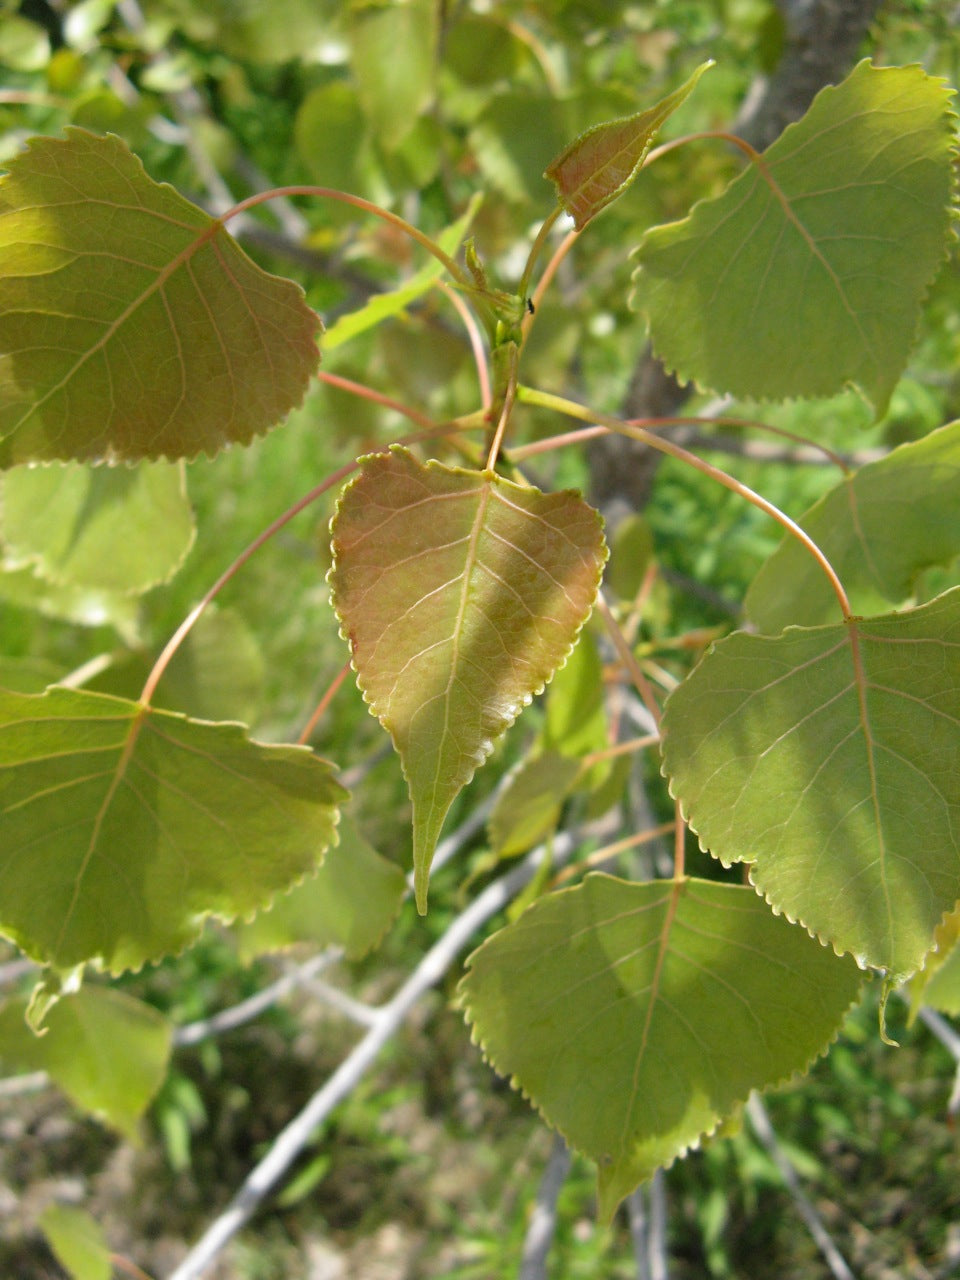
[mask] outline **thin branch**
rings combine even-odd
[[[40,1091],[50,1086],[52,1082],[46,1071],[41,1070],[0,1079],[0,1100]]]
[[[553,1147],[543,1174],[525,1237],[518,1280],[547,1280],[547,1261],[556,1230],[557,1218],[557,1200],[571,1168],[571,1154],[563,1137],[558,1134],[554,1137]]]
[[[501,878],[487,887],[449,926],[382,1010],[382,1015],[329,1078],[275,1140],[265,1157],[256,1165],[229,1204],[215,1220],[168,1280],[196,1280],[255,1212],[313,1136],[318,1126],[356,1087],[422,996],[439,982],[478,929],[503,909],[534,876],[547,852],[542,845]],[[553,841],[553,860],[569,857],[584,833],[564,833]]]
[[[854,1275],[837,1247],[812,1203],[802,1189],[796,1170],[781,1146],[760,1096],[754,1092],[746,1103],[746,1114],[756,1135],[776,1165],[793,1200],[796,1208],[836,1280],[855,1280]]]
[[[627,1199],[625,1204],[636,1266],[637,1280],[650,1280],[648,1233],[648,1217],[644,1202],[645,1188],[640,1185]]]
[[[949,1117],[955,1117],[960,1111],[960,1036],[948,1022],[936,1011],[926,1006],[921,1006],[917,1015],[934,1035],[952,1055],[957,1065],[953,1088],[948,1103],[947,1112]]]
[[[663,1169],[657,1169],[654,1173],[649,1186],[650,1214],[650,1226],[648,1240],[648,1252],[650,1280],[668,1280],[667,1219],[666,1183]]]
[[[304,985],[343,956],[343,948],[331,947],[316,955],[292,969],[251,997],[212,1016],[175,1028],[173,1042],[176,1047],[192,1046],[206,1039],[232,1030],[254,1019],[296,988]]]

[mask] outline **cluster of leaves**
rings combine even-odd
[[[475,952],[460,993],[475,1035],[490,1059],[576,1147],[598,1163],[601,1213],[608,1218],[637,1183],[715,1130],[751,1093],[802,1072],[829,1044],[871,969],[948,1009],[960,1006],[956,950],[960,593],[952,586],[925,600],[924,572],[951,567],[958,539],[951,499],[960,462],[960,425],[949,424],[846,477],[795,525],[774,554],[746,594],[751,629],[716,643],[666,701],[660,726],[664,772],[683,819],[720,864],[747,864],[751,884],[689,877],[678,854],[671,879],[639,881],[592,873],[575,887],[547,892]],[[405,232],[432,252],[435,264],[344,314],[325,339],[338,352],[431,299],[443,268],[486,341],[484,404],[452,423],[413,413],[427,436],[456,435],[462,466],[400,446],[363,455],[318,484],[314,499],[349,475],[332,517],[330,592],[363,698],[391,736],[411,795],[416,905],[425,912],[431,859],[449,809],[509,726],[551,680],[552,718],[508,786],[489,826],[493,860],[523,853],[553,832],[572,803],[613,808],[607,724],[582,712],[602,705],[603,673],[588,624],[608,555],[599,515],[573,490],[536,488],[523,473],[522,407],[555,412],[639,438],[744,489],[662,438],[519,381],[546,302],[526,306],[550,227],[565,213],[579,233],[633,184],[663,123],[692,95],[705,66],[660,102],[595,123],[607,98],[584,107],[587,129],[546,167],[559,198],[514,290],[493,288],[467,229],[495,214],[468,204],[435,240],[356,196],[390,199],[391,176],[437,164],[436,5],[352,5],[342,21],[356,93],[338,76],[309,90],[294,123],[301,159],[323,149],[343,170],[313,178],[352,190],[341,207],[379,214],[389,236]],[[74,1099],[129,1132],[165,1073],[170,1025],[146,1007],[95,984],[74,990],[86,965],[119,975],[189,946],[210,915],[231,922],[247,956],[307,938],[360,954],[375,946],[398,908],[404,880],[339,813],[346,795],[331,765],[302,744],[260,742],[226,713],[154,705],[177,666],[216,665],[225,634],[195,611],[131,697],[97,691],[90,664],[66,677],[6,662],[0,672],[0,931],[48,972],[29,1004],[10,1002],[0,1017],[0,1058],[22,1068],[45,1067]],[[135,635],[135,598],[178,572],[193,538],[183,464],[263,435],[300,404],[319,365],[319,320],[298,285],[260,270],[226,231],[260,196],[218,219],[151,177],[120,138],[73,126],[12,155],[0,188],[0,450],[5,600],[79,622],[103,618]],[[908,359],[923,301],[949,249],[956,144],[948,88],[916,67],[879,69],[863,62],[761,156],[749,149],[742,173],[683,217],[640,236],[630,305],[645,317],[658,355],[684,382],[758,400],[829,396],[854,383],[882,416]],[[538,109],[524,76],[549,75],[549,61],[508,23],[469,13],[445,33],[444,66],[458,83],[441,101],[461,118],[494,189],[521,206],[529,160],[501,153],[525,136],[492,123]],[[228,5],[210,20],[241,49],[258,40],[288,57],[275,12],[268,33]],[[203,57],[208,8],[160,5],[149,21],[181,25]],[[130,1037],[129,1077],[104,1079],[97,1045]],[[424,51],[423,68],[383,77],[398,42]],[[650,692],[629,642],[617,681]],[[492,64],[525,101],[481,93]],[[62,76],[85,76],[81,55],[63,49]],[[471,54],[480,41],[490,50],[478,85]]]

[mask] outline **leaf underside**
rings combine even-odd
[[[470,958],[460,992],[474,1036],[497,1071],[511,1078],[570,1143],[599,1164],[600,1216],[610,1220],[618,1203],[642,1181],[714,1130],[754,1089],[769,1086],[804,1070],[828,1046],[859,990],[862,977],[853,961],[839,957],[771,912],[751,888],[700,881],[631,883],[593,873],[580,886],[542,898],[516,922],[491,937]]]
[[[856,614],[874,613],[904,601],[912,592],[918,573],[932,566],[949,564],[956,556],[960,545],[960,430],[959,422],[942,427],[920,440],[904,444],[879,461],[866,465],[819,500],[799,521],[827,557],[841,579]],[[835,620],[838,614],[837,598],[819,566],[794,537],[786,537],[758,573],[744,598],[747,615],[763,632],[774,633],[791,624],[812,626]]]
[[[105,695],[54,687],[42,696],[0,692],[0,930],[34,958],[63,970],[95,960],[114,973],[138,968],[195,940],[207,915],[228,919],[249,914],[316,867],[324,850],[335,840],[336,806],[345,794],[332,775],[332,767],[304,748],[262,745],[247,739],[241,725],[202,722]]]
[[[773,907],[856,959],[900,979],[917,969],[931,945],[938,922],[960,897],[960,590],[952,590],[916,610],[809,629],[791,628],[776,638],[737,633],[713,647],[686,681],[668,699],[663,720],[664,771],[703,847],[725,862],[751,862],[751,879]]]
[[[329,577],[343,635],[349,640],[358,684],[371,709],[392,736],[409,786],[414,813],[414,863],[418,908],[425,911],[429,868],[440,829],[453,799],[487,757],[494,742],[566,659],[594,602],[606,553],[599,516],[573,492],[544,493],[507,482],[494,474],[420,463],[406,450],[396,448],[364,459],[359,476],[346,487],[331,525],[334,561]]]
[[[718,197],[700,202],[685,220],[650,230],[640,244],[632,305],[647,316],[656,355],[682,379],[714,390],[759,399],[833,395],[851,381],[862,389],[881,416],[901,372],[915,335],[922,299],[945,256],[949,240],[955,142],[949,90],[917,66],[878,69],[863,61],[840,86],[822,89],[801,121],[792,125]]]
[[[38,138],[9,163],[0,191],[0,467],[26,461],[171,459],[215,452],[228,443],[247,444],[300,404],[319,359],[316,340],[320,320],[305,304],[300,286],[261,271],[239,248],[221,225],[166,185],[153,182],[120,139],[69,128],[66,140]]]

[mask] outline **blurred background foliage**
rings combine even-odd
[[[35,134],[57,134],[70,124],[121,135],[151,173],[215,213],[265,187],[315,183],[345,189],[394,210],[435,236],[484,194],[470,230],[493,283],[514,289],[533,234],[554,203],[543,168],[581,129],[659,100],[709,57],[718,65],[666,126],[665,137],[731,125],[760,77],[776,77],[789,36],[789,7],[766,0],[445,0],[0,0],[0,165]],[[287,1187],[232,1252],[223,1276],[486,1277],[516,1274],[532,1199],[553,1141],[522,1101],[489,1075],[451,1005],[454,978],[429,1000],[303,1158]],[[356,1038],[348,1023],[304,996],[231,1035],[179,1053],[148,1118],[149,1144],[135,1151],[49,1093],[2,1103],[0,1274],[31,1280],[57,1272],[35,1228],[37,1191],[85,1200],[115,1245],[159,1276],[231,1192],[254,1160]],[[55,581],[29,562],[0,578],[0,677],[29,690],[93,664],[87,686],[136,697],[161,646],[215,578],[269,522],[344,462],[409,430],[403,416],[324,384],[270,437],[186,468],[197,536],[176,575],[138,597]],[[895,1052],[877,1043],[875,1002],[868,1001],[805,1083],[769,1100],[774,1121],[846,1255],[862,1277],[946,1277],[960,1260],[957,1137],[944,1121],[953,1061],[918,1025]],[[244,719],[262,740],[294,740],[345,658],[326,588],[328,495],[264,547],[230,585],[163,684],[159,700],[193,715]],[[718,190],[740,165],[735,152],[711,141],[670,152],[587,230],[540,308],[524,361],[523,380],[617,413],[644,354],[645,336],[627,305],[633,248],[647,225],[683,216],[695,200]],[[681,677],[706,641],[736,624],[745,588],[778,537],[761,514],[692,471],[668,461],[658,467],[641,520],[617,534],[628,539],[613,586],[626,613],[650,566],[636,646],[669,676]],[[767,1156],[747,1129],[711,1143],[668,1173],[669,1249],[676,1277],[815,1277],[828,1274]],[[260,208],[232,229],[258,263],[299,281],[328,326],[422,266],[420,251],[381,223],[333,202],[294,197]],[[853,454],[919,437],[960,413],[960,276],[955,253],[931,294],[910,366],[881,423],[853,392],[816,405],[727,406]],[[477,377],[457,314],[438,291],[402,314],[325,353],[324,367],[443,420],[478,407]],[[317,750],[366,773],[350,813],[380,854],[408,867],[407,792],[380,730],[348,682],[313,735]],[[276,972],[270,959],[241,966],[234,947],[213,928],[195,949],[121,984],[183,1023],[249,996]],[[391,990],[461,906],[464,880],[490,868],[483,843],[438,876],[425,922],[405,908],[376,955],[349,966],[351,986],[372,1001]],[[915,61],[957,83],[960,57],[956,0],[890,0],[876,11],[859,51],[887,64]],[[606,1231],[593,1222],[593,1171],[576,1160],[563,1190],[551,1274],[565,1279],[638,1275],[625,1218]],[[836,481],[829,467],[758,460],[747,451],[723,464],[795,517]],[[530,471],[542,485],[593,485],[588,457],[570,451],[542,456]],[[550,714],[535,706],[497,750],[503,767],[519,760]],[[540,411],[516,414],[518,440],[565,429]],[[452,826],[493,787],[497,770],[482,773],[450,819]],[[645,777],[652,807],[670,817],[653,762]]]

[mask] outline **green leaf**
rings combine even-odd
[[[344,794],[328,765],[303,747],[262,745],[246,738],[241,725],[206,723],[104,695],[55,687],[40,697],[0,691],[0,875],[5,890],[0,905],[0,930],[35,959],[63,969],[94,960],[115,973],[137,967],[193,942],[208,914],[227,919],[251,913],[312,869],[335,838],[336,806]]]
[[[390,732],[410,789],[414,818],[414,865],[418,908],[425,912],[429,866],[450,803],[490,753],[494,742],[566,659],[595,599],[605,555],[600,517],[572,491],[547,494],[507,482],[494,474],[420,463],[406,450],[396,448],[364,459],[360,475],[345,488],[332,524],[334,562],[329,576],[343,635],[349,639],[359,686],[373,713]]]
[[[47,617],[65,620],[86,627],[112,626],[128,644],[136,644],[138,636],[138,604],[134,597],[97,588],[79,587],[69,584],[54,585],[37,576],[32,569],[10,570],[0,565],[0,598],[5,604],[35,611]]]
[[[45,1070],[72,1102],[135,1141],[141,1116],[164,1080],[172,1042],[172,1026],[157,1010],[119,991],[88,984],[72,995],[61,997],[46,1013],[43,1035],[35,1035],[25,1021],[25,1001],[11,1001],[0,1008],[0,1058],[6,1070]]]
[[[103,1230],[98,1222],[84,1210],[65,1205],[51,1204],[40,1215],[39,1224],[57,1260],[71,1276],[72,1280],[111,1280],[113,1269],[109,1248]]]
[[[323,349],[329,351],[383,321],[403,313],[410,305],[424,295],[444,273],[444,267],[438,259],[433,258],[399,288],[373,295],[363,307],[339,318],[324,334]],[[481,202],[479,194],[471,200],[464,215],[437,237],[437,243],[449,255],[453,255],[460,246]]]
[[[960,424],[947,425],[920,440],[902,445],[882,460],[866,465],[819,500],[798,522],[822,549],[839,575],[856,613],[869,614],[905,600],[912,592],[917,575],[931,566],[951,563],[960,547],[960,508],[955,499],[960,486]],[[816,625],[837,618],[838,601],[822,570],[794,538],[788,536],[757,574],[746,595],[745,606],[750,619],[763,631],[773,633],[791,624]]]
[[[564,105],[548,94],[520,88],[497,93],[490,99],[470,130],[469,145],[486,180],[508,199],[517,202],[542,203],[548,192],[543,179],[544,167],[569,136]]]
[[[0,479],[0,530],[6,562],[14,566],[32,565],[40,576],[55,583],[97,588],[116,593],[141,593],[174,576],[194,542],[195,528],[181,464],[143,464],[135,468],[90,468],[78,464],[14,469]]]
[[[165,185],[154,183],[120,139],[69,128],[66,141],[40,137],[10,163],[0,189],[0,466],[29,461],[192,457],[202,450],[212,454],[227,443],[248,443],[300,403],[319,359],[315,339],[319,324],[297,285],[266,274],[246,257],[220,224]]]
[[[578,761],[554,752],[548,752],[523,762],[497,800],[488,823],[489,838],[493,850],[500,858],[520,855],[554,832],[560,819],[563,804],[581,771]]]
[[[470,958],[461,993],[474,1036],[497,1071],[511,1078],[569,1143],[599,1164],[600,1217],[610,1220],[619,1202],[641,1182],[712,1132],[755,1089],[776,1084],[803,1070],[826,1049],[859,990],[862,976],[852,961],[838,957],[770,911],[750,888],[695,880],[635,884],[593,873],[578,887],[543,897],[515,923],[489,938]]]
[[[751,879],[773,907],[856,959],[901,979],[921,965],[942,915],[960,898],[960,773],[956,766],[960,744],[960,589],[912,611],[810,629],[791,628],[775,639],[738,633],[718,643],[668,699],[663,720],[664,771],[702,845],[725,863],[751,862]]]
[[[554,182],[561,205],[573,218],[577,230],[583,229],[592,218],[619,197],[637,175],[655,136],[667,119],[688,97],[703,74],[714,63],[710,60],[701,65],[682,86],[649,109],[594,126],[582,134],[547,167],[544,176]]]
[[[252,921],[239,923],[233,928],[241,958],[245,963],[261,954],[286,948],[303,941],[317,946],[341,945],[350,959],[359,958],[377,946],[395,916],[403,896],[406,880],[399,868],[376,852],[346,816],[339,824],[337,847],[329,851],[316,875],[275,900],[270,908],[257,914]]]
[[[47,64],[50,57],[50,44],[47,32],[36,23],[7,11],[3,15],[0,25],[0,64],[19,72],[41,71]]]
[[[922,298],[944,258],[950,234],[950,206],[953,187],[954,121],[945,84],[916,67],[878,69],[863,61],[840,86],[822,89],[801,121],[792,125],[718,197],[700,202],[685,220],[649,230],[636,252],[639,262],[632,304],[647,315],[655,352],[680,379],[752,399],[832,395],[851,381],[861,387],[880,416],[884,412],[915,336]]]
[[[917,1012],[922,1005],[930,1006],[950,1016],[960,1015],[960,930],[960,905],[955,910],[946,916],[936,930],[934,941],[935,949],[926,957],[924,968],[912,977],[908,987],[911,1008],[910,1021],[914,1021]]]
[[[386,150],[393,150],[401,143],[433,98],[438,29],[438,10],[433,0],[397,0],[387,5],[380,0],[351,0],[348,31],[351,48],[351,66],[357,81],[357,94],[375,135]]]

